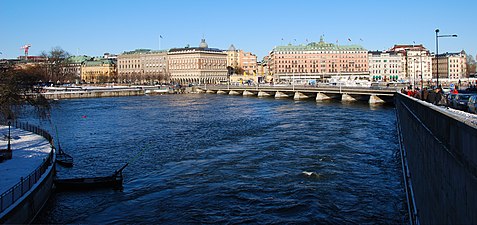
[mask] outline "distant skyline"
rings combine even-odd
[[[465,51],[474,57],[477,53],[477,31],[475,27],[475,17],[476,1],[413,1],[409,0],[395,1],[381,1],[363,0],[358,2],[341,0],[324,2],[315,0],[275,1],[206,1],[172,1],[134,0],[97,1],[89,0],[78,1],[46,0],[42,1],[12,0],[0,0],[0,20],[2,24],[0,35],[0,58],[15,58],[24,54],[20,46],[31,44],[30,55],[37,55],[58,46],[72,54],[99,56],[106,52],[116,54],[141,48],[152,49],[165,49],[187,46],[198,46],[203,36],[210,47],[227,50],[232,43],[238,49],[251,52],[257,55],[259,60],[276,46],[290,44],[306,44],[306,42],[318,42],[322,34],[326,42],[343,45],[358,44],[369,50],[387,50],[395,44],[422,44],[432,52],[435,52],[435,29],[439,28],[442,34],[457,34],[458,38],[439,38],[439,53]]]

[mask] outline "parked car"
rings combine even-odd
[[[468,109],[467,102],[468,104],[469,98],[473,95],[469,94],[457,94],[453,102],[453,106],[452,107],[456,109],[467,111]]]
[[[468,103],[468,112],[473,113],[477,113],[476,107],[477,105],[477,95],[472,95],[469,99],[467,105]]]

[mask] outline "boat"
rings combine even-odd
[[[123,167],[116,171],[110,176],[98,177],[81,178],[61,179],[55,179],[54,182],[57,190],[74,190],[78,191],[95,189],[104,188],[112,188],[116,190],[122,189],[123,181],[123,177],[122,172],[128,164],[127,162]]]
[[[59,149],[57,153],[56,154],[56,162],[60,165],[66,167],[72,167],[73,165],[73,157],[66,153],[59,147]]]
[[[58,137],[58,150],[56,153],[56,162],[60,165],[66,167],[72,167],[73,165],[73,157],[62,150],[59,139]],[[58,136],[58,132],[56,128],[57,138]]]

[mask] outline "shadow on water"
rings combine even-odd
[[[367,104],[343,104],[336,102],[295,101],[291,100],[279,101],[272,98],[249,98],[213,95],[163,95],[119,98],[83,99],[60,101],[52,108],[52,120],[58,127],[63,148],[75,158],[75,166],[70,169],[59,169],[58,176],[65,177],[108,174],[136,156],[139,152],[144,151],[124,172],[125,180],[123,192],[108,190],[74,193],[65,192],[54,194],[39,217],[36,223],[226,223],[337,223],[404,223],[405,217],[404,193],[402,187],[393,107],[384,106],[371,107]]]

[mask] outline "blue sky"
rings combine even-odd
[[[233,1],[195,0],[84,0],[80,1],[66,0],[0,0],[0,20],[2,24],[0,32],[0,58],[14,58],[23,54],[20,47],[25,44],[31,44],[30,55],[37,55],[54,47],[58,46],[73,54],[77,53],[95,56],[108,52],[116,54],[139,48],[159,49],[159,43],[162,49],[198,45],[203,35],[210,47],[226,49],[233,43],[237,48],[255,53],[260,59],[277,45],[306,43],[306,39],[310,41],[319,41],[320,35],[324,35],[325,41],[335,43],[337,39],[340,44],[349,44],[348,37],[352,40],[351,44],[359,44],[369,50],[385,50],[396,44],[424,44],[430,51],[435,52],[435,29],[439,28],[442,34],[458,34],[458,38],[439,38],[439,52],[455,52],[463,50],[475,57],[477,53],[477,40],[476,17],[477,1],[467,0],[437,1],[388,0],[384,1],[372,0],[350,1],[287,0],[262,1],[256,0]],[[164,37],[160,42],[159,34]]]

